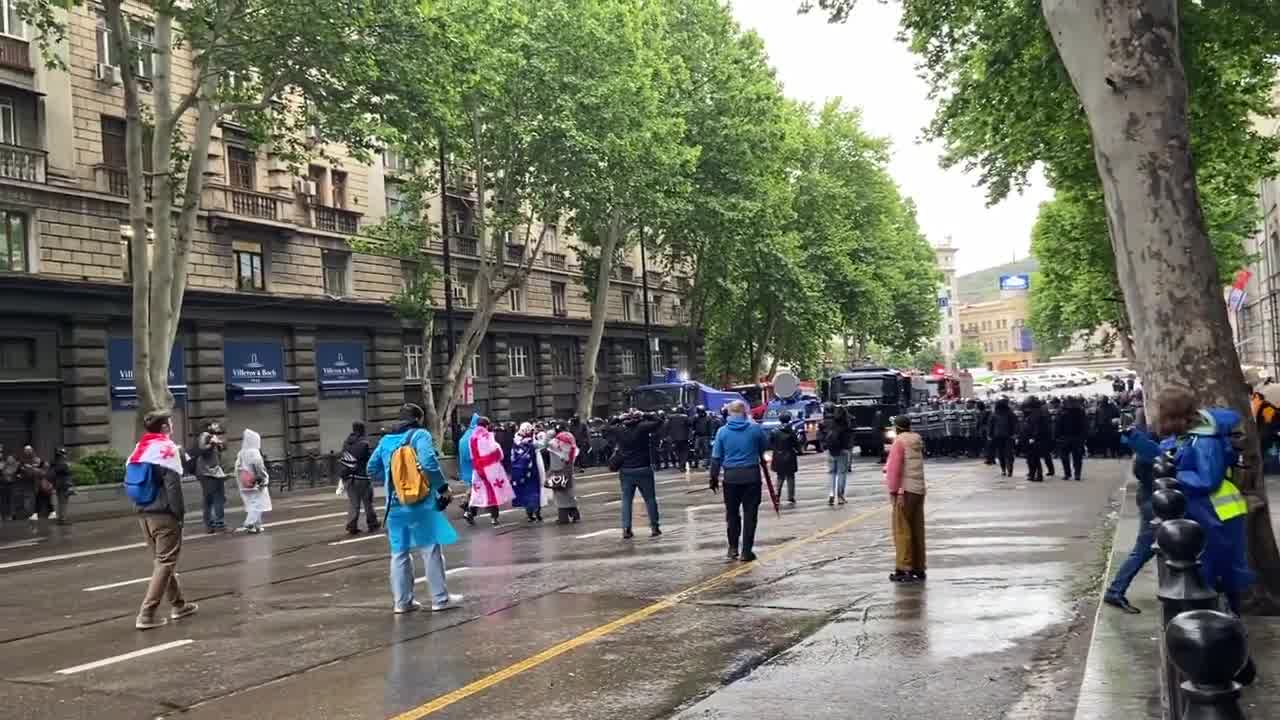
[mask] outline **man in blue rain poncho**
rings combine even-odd
[[[455,609],[462,598],[447,592],[443,546],[456,542],[458,536],[443,511],[449,495],[448,484],[439,467],[431,434],[422,427],[423,409],[411,403],[402,406],[399,422],[382,438],[368,463],[368,475],[373,481],[382,483],[386,491],[387,505],[385,525],[391,553],[390,578],[396,615],[420,610],[422,606],[414,597],[415,576],[412,556],[416,551],[421,555],[432,596],[432,611]],[[392,479],[393,454],[405,445],[411,446],[416,455],[418,467],[430,485],[430,493],[426,499],[407,505],[399,501]]]

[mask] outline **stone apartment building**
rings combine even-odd
[[[1029,296],[1024,292],[1005,292],[999,300],[963,305],[958,312],[959,323],[964,341],[975,345],[983,350],[986,363],[990,370],[1000,371],[1031,367],[1035,360],[1034,348],[1027,322],[1029,314]]]
[[[267,454],[278,456],[337,450],[353,419],[365,418],[376,428],[392,419],[403,400],[420,398],[423,381],[440,381],[447,347],[443,318],[437,321],[433,378],[424,379],[420,331],[397,319],[387,301],[402,285],[401,261],[350,252],[349,236],[400,208],[399,180],[412,169],[390,149],[376,164],[315,162],[302,178],[258,147],[233,122],[223,122],[215,131],[179,336],[172,351],[170,373],[179,441],[188,442],[206,419],[222,419],[234,440],[246,426],[261,432]],[[70,10],[65,70],[47,68],[6,0],[0,0],[0,442],[9,450],[30,442],[46,455],[59,445],[80,453],[108,447],[127,452],[136,436],[130,317],[129,253],[141,243],[128,237],[122,91],[115,79],[104,24],[91,5]],[[568,415],[574,407],[591,316],[571,239],[555,228],[527,285],[507,299],[473,361],[474,401],[460,412],[482,411],[500,420]],[[611,294],[595,411],[601,414],[622,408],[628,388],[644,381],[646,351],[658,367],[700,368],[702,350],[681,331],[680,287],[664,273],[650,272],[650,308],[657,351],[645,346],[638,256],[618,270]],[[460,334],[474,305],[477,241],[471,215],[479,198],[463,178],[430,212],[432,222],[449,221],[455,268],[455,325]],[[190,69],[177,59],[174,80],[190,82]],[[524,249],[512,244],[507,251],[516,260]]]

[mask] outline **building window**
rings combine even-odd
[[[524,312],[525,309],[524,294],[523,288],[518,287],[513,289],[508,292],[508,298],[509,308],[511,312]]]
[[[237,286],[238,290],[260,291],[265,290],[264,258],[261,243],[249,241],[234,241],[233,249],[237,271]]]
[[[350,255],[346,253],[324,250],[322,254],[324,292],[329,295],[341,297],[348,294],[347,278]]]
[[[548,224],[544,227],[543,250],[550,253],[560,253],[560,244],[558,228],[555,224]]]
[[[654,349],[651,354],[650,358],[652,371],[656,373],[661,372],[665,365],[665,359],[661,349]]]
[[[331,182],[331,199],[332,203],[331,207],[345,209],[347,208],[347,180],[348,176],[346,172],[334,170],[330,172]]]
[[[19,139],[15,108],[13,102],[8,98],[0,97],[0,143],[10,145],[20,145]]]
[[[621,364],[621,373],[625,376],[633,376],[637,374],[637,362],[636,353],[633,349],[627,348],[622,350],[620,358]]]
[[[392,149],[388,149],[383,151],[383,157],[384,169],[394,174],[412,174],[415,168],[413,162],[398,150]]]
[[[26,26],[17,13],[17,0],[0,0],[0,34],[22,39],[26,39]]]
[[[101,123],[103,158],[103,164],[111,168],[122,169],[127,168],[126,129],[127,125],[124,119],[102,115]]]
[[[462,237],[469,238],[473,236],[473,229],[471,220],[472,214],[470,206],[464,201],[458,198],[448,197],[446,202],[448,210],[449,231],[455,237]]]
[[[513,377],[521,378],[529,376],[529,351],[527,346],[518,344],[512,345],[508,348],[509,375]]]
[[[26,214],[8,210],[0,209],[0,271],[15,272],[26,272],[29,268],[27,253],[27,235],[28,219]]]
[[[401,217],[405,212],[407,203],[403,196],[402,184],[388,181],[385,186],[385,195],[386,213],[387,217],[394,218]]]
[[[467,272],[456,272],[451,283],[454,303],[463,307],[473,307],[475,303],[475,296],[477,277],[475,273]]]
[[[655,323],[659,322],[661,307],[661,296],[657,295],[652,295],[649,304],[649,320]]]
[[[478,349],[470,358],[469,367],[470,376],[474,379],[484,377],[483,353]]]
[[[36,367],[36,344],[34,340],[29,338],[0,338],[0,370],[30,370]]]
[[[622,319],[626,322],[631,322],[633,319],[633,315],[634,293],[628,292],[622,292]]]
[[[556,316],[567,316],[566,283],[552,282],[551,287],[552,313]]]
[[[552,375],[559,377],[574,377],[574,347],[570,344],[560,343],[552,346]]]
[[[227,167],[229,184],[235,188],[253,190],[256,185],[256,155],[245,147],[234,145],[227,145]]]
[[[403,348],[403,359],[404,379],[407,381],[420,381],[423,377],[423,345],[405,345]]]
[[[148,79],[153,76],[154,60],[154,28],[130,21],[129,28],[132,38],[132,43],[136,60],[135,73],[139,78]],[[119,59],[115,57],[115,51],[111,41],[111,31],[107,24],[105,17],[99,17],[97,28],[97,48],[98,62],[103,65],[120,66]]]

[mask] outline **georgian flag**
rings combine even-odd
[[[128,460],[128,465],[153,464],[161,466],[176,472],[180,477],[183,473],[182,451],[168,436],[160,433],[146,433],[141,438]]]

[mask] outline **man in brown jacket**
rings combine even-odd
[[[896,436],[885,467],[885,483],[893,503],[893,530],[896,553],[895,571],[890,575],[890,580],[896,582],[919,582],[926,580],[926,563],[924,517],[924,504],[926,489],[924,466],[923,439],[912,431],[909,416],[895,417]]]

